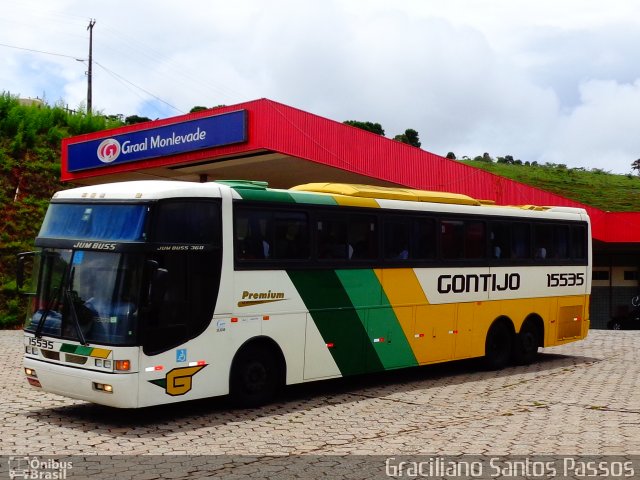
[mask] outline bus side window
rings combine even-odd
[[[539,260],[543,260],[556,257],[553,243],[553,226],[546,224],[536,224],[534,227],[534,259]]]
[[[430,218],[417,218],[413,220],[412,230],[410,256],[413,258],[423,260],[436,258],[437,248],[437,244],[436,223],[434,219]]]
[[[513,223],[511,226],[511,246],[512,258],[517,259],[527,259],[531,258],[531,252],[530,225],[523,223]]]
[[[459,259],[463,258],[464,252],[464,222],[455,220],[442,220],[440,223],[440,241],[442,257],[444,259]]]
[[[353,253],[352,247],[349,246],[347,240],[347,221],[345,216],[341,218],[322,218],[317,221],[318,255],[318,259],[348,259]]]
[[[239,210],[235,217],[235,241],[236,257],[243,260],[256,259],[268,259],[272,255],[270,242],[267,240],[269,227],[272,214],[269,212],[245,210]]]
[[[490,225],[489,242],[490,254],[490,258],[499,259],[509,259],[512,257],[511,246],[511,231],[510,224],[505,222],[492,222]]]
[[[411,221],[407,219],[390,219],[384,222],[384,258],[388,260],[407,260],[409,257],[409,252]]]
[[[486,257],[486,241],[485,226],[484,222],[470,221],[465,221],[464,246],[465,258],[470,259],[481,259]]]
[[[570,246],[569,229],[568,225],[554,225],[553,246],[555,254],[554,258],[559,259],[568,259],[570,255]]]
[[[576,259],[584,260],[586,257],[586,244],[587,240],[586,235],[586,228],[582,225],[580,225],[571,227],[571,258]]]
[[[348,243],[349,259],[371,259],[378,258],[377,237],[377,224],[375,216],[365,215],[352,215],[349,217],[348,230]]]
[[[279,259],[309,259],[309,244],[308,221],[307,214],[294,212],[276,212],[274,219],[274,258]]]

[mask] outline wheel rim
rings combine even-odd
[[[269,374],[265,366],[260,361],[255,361],[248,364],[243,375],[243,385],[246,392],[251,393],[255,393],[263,391],[268,383]]]

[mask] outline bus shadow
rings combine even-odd
[[[87,403],[43,409],[26,413],[27,418],[46,424],[116,437],[154,438],[173,433],[186,432],[200,428],[222,426],[232,423],[256,421],[264,417],[270,417],[323,408],[329,405],[356,403],[366,398],[381,399],[393,395],[396,401],[403,401],[402,395],[406,394],[410,404],[412,393],[506,377],[514,377],[514,384],[522,381],[522,375],[534,375],[602,361],[596,358],[543,353],[536,362],[528,366],[515,366],[496,371],[485,371],[478,359],[464,360],[337,379],[319,381],[286,387],[275,402],[260,408],[244,409],[233,408],[226,397],[199,400],[138,409],[118,409]]]

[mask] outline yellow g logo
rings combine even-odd
[[[175,396],[183,395],[189,392],[192,388],[192,377],[207,365],[200,365],[198,366],[176,368],[168,372],[164,379],[150,380],[150,382],[163,388],[168,395]]]

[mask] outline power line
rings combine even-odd
[[[139,68],[141,63],[148,65],[147,72],[153,72],[161,76],[172,78],[180,84],[187,84],[191,87],[185,90],[192,94],[206,98],[211,95],[224,98],[228,100],[246,96],[228,85],[217,82],[211,78],[207,78],[200,73],[193,70],[193,66],[181,62],[175,58],[167,55],[118,27],[114,28],[106,22],[103,27],[111,42],[101,43],[97,47],[118,52],[121,61],[125,58],[134,62]],[[33,29],[32,23],[24,22],[25,18],[50,19],[55,16],[54,21],[49,21],[42,27],[52,31],[56,30],[55,36],[70,35],[67,28],[61,29],[61,25],[75,29],[80,26],[80,21],[84,23],[86,16],[63,11],[50,10],[44,9],[37,1],[25,0],[2,0],[9,4],[9,8],[5,12],[13,26],[17,23]],[[8,47],[36,53],[41,53],[80,60],[78,57],[52,53],[33,49],[28,49],[9,45]],[[160,66],[166,67],[166,71],[160,71]],[[4,22],[8,18],[2,17],[0,22]],[[75,33],[73,37],[80,38]],[[227,103],[222,100],[217,103]],[[121,49],[122,44],[127,48]]]
[[[137,85],[111,70],[93,59],[93,63],[94,63],[116,79],[122,82],[130,85],[150,96],[168,106],[179,113],[185,113],[185,112],[170,104],[161,98],[145,89]],[[1,43],[0,46],[13,49],[48,55],[72,59],[76,61],[86,62],[86,59],[64,54],[22,47]]]
[[[73,59],[77,61],[84,61],[86,60],[74,56],[63,54],[33,49],[6,44],[0,42],[0,46],[20,50],[49,55],[67,58]]]
[[[128,80],[120,75],[114,72],[98,62],[94,60],[94,63],[111,75],[124,82],[140,90],[159,101],[168,106],[174,110],[180,113],[185,113],[185,112],[170,104],[156,95],[141,87]]]
[[[104,70],[107,74],[109,74],[112,78],[118,82],[134,95],[140,99],[140,100],[145,101],[148,99],[147,97],[142,95],[139,91],[134,88],[129,84],[119,78],[114,74],[113,75],[110,71]]]

